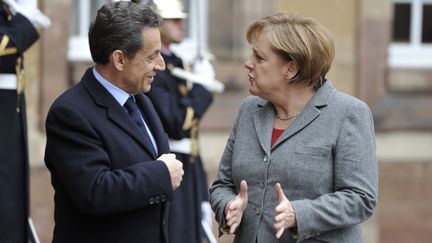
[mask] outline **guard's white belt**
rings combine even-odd
[[[0,89],[16,90],[17,88],[17,78],[16,74],[0,74]]]
[[[174,152],[186,154],[190,154],[191,152],[191,140],[188,138],[184,138],[180,140],[174,140],[170,139],[169,141],[169,145],[172,152]]]

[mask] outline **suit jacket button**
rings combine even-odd
[[[155,203],[160,203],[160,197],[158,196],[156,196],[155,201]]]
[[[260,208],[259,207],[255,207],[255,211],[256,215],[260,215]]]
[[[263,157],[265,158],[263,159],[265,163],[266,162],[268,161],[268,156],[267,155]]]
[[[154,198],[150,198],[149,200],[149,204],[152,205],[156,202],[155,201]]]

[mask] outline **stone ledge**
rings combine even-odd
[[[416,93],[401,93],[397,94],[389,94],[378,104],[374,107],[372,107],[372,112],[374,117],[375,127],[377,131],[413,130],[425,130],[432,131],[432,95],[428,93],[424,94]]]
[[[428,161],[432,162],[432,132],[424,131],[407,131],[383,132],[377,131],[376,136],[377,156],[379,161],[395,162],[424,161]]]

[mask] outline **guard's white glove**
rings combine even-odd
[[[208,59],[204,58],[196,58],[192,66],[192,73],[199,78],[199,79],[203,81],[199,83],[203,85],[203,86],[211,92],[217,92],[219,93],[223,91],[224,87],[223,83],[215,79],[215,73],[214,68],[210,61]]]
[[[201,77],[206,80],[211,80],[215,79],[215,73],[213,65],[212,65],[208,59],[204,58],[196,58],[192,66],[192,73]]]
[[[211,92],[222,93],[224,89],[224,84],[221,82],[215,79],[215,74],[214,69],[211,63],[206,59],[198,58],[192,66],[192,72],[189,72],[181,68],[167,66],[173,76],[186,80],[187,80],[188,88],[191,89],[194,82],[195,83],[199,84]]]
[[[7,4],[12,12],[15,14],[15,13],[19,13],[26,17],[30,22],[32,22],[35,27],[48,28],[51,24],[51,20],[44,14],[33,4],[30,2],[24,1],[20,1],[20,3],[18,3],[13,0],[3,0],[3,2]]]
[[[206,224],[210,230],[211,228],[212,230],[212,210],[209,202],[208,201],[204,201],[202,202],[201,203],[201,208],[202,222]]]

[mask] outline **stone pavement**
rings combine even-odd
[[[51,186],[49,173],[43,164],[41,163],[32,166],[30,175],[31,205],[31,215],[38,235],[41,243],[47,243],[51,242],[53,226],[53,190]],[[210,184],[216,176],[219,159],[223,151],[228,135],[227,131],[221,132],[214,131],[201,133],[200,141],[203,158],[209,179]],[[373,217],[363,224],[365,240],[366,243],[376,243],[378,238],[376,218]],[[233,238],[232,236],[223,235],[218,241],[220,243],[225,243],[232,242]],[[213,227],[214,234],[216,235],[216,222],[214,222]]]

